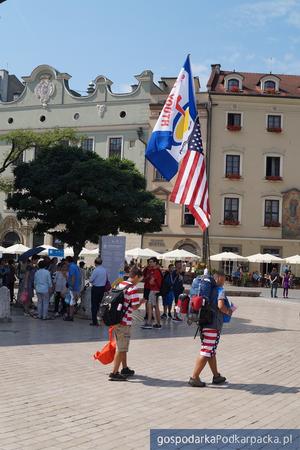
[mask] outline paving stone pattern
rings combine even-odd
[[[224,330],[218,350],[219,370],[230,382],[223,386],[211,386],[211,374],[207,368],[202,378],[210,384],[204,389],[191,388],[187,384],[199,347],[199,338],[193,340],[194,329],[183,323],[167,322],[162,330],[140,330],[143,312],[138,312],[134,327],[129,357],[130,366],[136,370],[137,376],[130,381],[124,383],[108,382],[109,367],[103,366],[92,359],[92,354],[105,343],[107,330],[90,327],[87,321],[78,319],[73,323],[60,320],[41,321],[23,316],[20,311],[13,311],[13,323],[0,323],[0,450],[62,450],[66,449],[133,450],[149,449],[149,429],[154,428],[299,428],[299,392],[300,381],[299,370],[299,302],[242,297],[233,299],[238,308],[232,321]]]

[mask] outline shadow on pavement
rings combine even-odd
[[[14,312],[12,323],[0,323],[0,346],[36,345],[51,344],[106,341],[108,338],[108,328],[104,326],[97,327],[89,327],[89,320],[82,319],[75,317],[75,322],[65,322],[60,318],[48,321],[43,321],[29,317],[24,317],[22,313]],[[177,323],[171,320],[164,321],[161,329],[144,330],[140,328],[143,323],[143,315],[140,311],[135,317],[132,333],[132,340],[147,339],[189,337],[193,338],[196,331],[196,326],[188,326],[185,321]],[[238,318],[234,317],[230,324],[226,324],[223,329],[222,334],[241,334],[264,333],[273,333],[285,331],[299,332],[300,330],[293,330],[282,328],[267,327],[255,325],[249,319]]]
[[[294,394],[300,391],[300,387],[290,387],[278,385],[266,384],[239,384],[225,383],[224,385],[216,386],[218,385],[207,384],[207,388],[220,389],[224,390],[224,389],[244,391],[252,393],[254,395],[272,395],[277,393],[288,394]],[[147,386],[168,387],[173,387],[173,388],[186,386],[190,388],[186,379],[185,381],[160,379],[142,375],[136,375],[129,382],[141,383]]]
[[[266,384],[237,384],[227,383],[219,387],[215,385],[212,387],[215,389],[222,389],[237,390],[250,392],[254,395],[272,395],[277,393],[286,394],[295,394],[300,391],[300,387],[291,387],[278,385]]]

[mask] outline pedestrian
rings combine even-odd
[[[149,259],[149,264],[147,272],[149,291],[147,307],[147,318],[145,324],[141,327],[144,329],[153,329],[151,328],[159,329],[161,328],[160,319],[160,313],[158,301],[158,296],[162,285],[163,277],[158,260],[155,256]],[[152,320],[153,308],[156,322],[153,326],[152,324]]]
[[[7,275],[9,271],[9,266],[8,268],[7,260],[3,258],[1,258],[0,261],[0,286],[7,286]]]
[[[58,259],[59,258],[55,257],[51,259],[48,269],[51,275],[52,279],[54,279],[55,274],[57,270],[58,263]]]
[[[212,384],[221,384],[225,382],[226,378],[220,375],[217,367],[216,350],[218,345],[223,324],[223,314],[231,316],[233,311],[230,307],[225,306],[226,300],[226,296],[224,288],[225,279],[225,275],[223,271],[219,271],[214,276],[217,286],[213,289],[210,303],[213,310],[213,317],[212,322],[201,329],[201,343],[200,356],[197,358],[194,370],[192,376],[189,381],[189,385],[193,387],[205,387],[206,384],[200,379],[200,375],[207,363],[208,363],[213,375]]]
[[[277,298],[277,292],[279,281],[279,274],[276,268],[277,267],[273,267],[272,271],[269,276],[270,283],[271,289],[271,298]]]
[[[109,376],[110,381],[126,381],[127,377],[134,375],[135,371],[129,368],[127,362],[127,355],[129,348],[133,311],[138,309],[145,300],[141,300],[136,286],[141,281],[143,274],[141,270],[137,267],[132,267],[130,271],[128,280],[121,282],[118,287],[123,289],[127,287],[126,291],[124,293],[124,303],[123,305],[125,313],[120,324],[116,325],[114,328],[115,338],[116,336],[117,351],[114,360],[113,369]],[[121,364],[122,366],[121,374],[119,371]]]
[[[25,266],[25,270],[20,280],[18,294],[18,300],[23,304],[24,310],[24,315],[29,317],[30,313],[30,308],[34,306],[32,301],[34,293],[34,277],[37,270],[37,266],[39,258],[38,255],[33,255],[31,259],[26,261]]]
[[[58,263],[57,270],[54,279],[54,283],[55,295],[54,299],[55,305],[55,316],[57,317],[61,314],[65,314],[66,310],[66,305],[64,301],[67,291],[68,268],[68,265],[65,263]]]
[[[13,259],[9,259],[8,262],[8,272],[6,275],[6,285],[10,292],[10,299],[11,303],[13,302],[14,298],[14,290],[16,278],[16,271],[14,261]]]
[[[290,284],[290,275],[288,271],[286,271],[283,277],[282,283],[283,291],[283,298],[288,298],[288,292]]]
[[[178,311],[178,307],[177,306],[179,295],[181,295],[184,291],[184,274],[182,261],[179,260],[175,262],[175,269],[172,276],[175,281],[174,282],[173,290],[174,294],[174,313],[173,320],[176,322],[181,322],[182,320]]]
[[[102,259],[99,257],[94,260],[95,268],[92,273],[90,279],[90,283],[92,284],[91,295],[91,306],[92,322],[89,324],[92,326],[99,326],[97,316],[100,304],[102,300],[105,290],[105,286],[108,280],[107,270],[103,267],[102,263]]]
[[[38,269],[34,276],[34,288],[35,288],[38,300],[38,318],[45,320],[49,319],[48,314],[50,295],[52,291],[53,287],[52,279],[50,273],[46,268],[46,264],[43,260],[38,263]]]
[[[169,264],[168,269],[164,274],[160,293],[162,297],[163,301],[163,314],[161,315],[161,319],[167,319],[167,317],[172,318],[171,309],[172,311],[172,306],[174,298],[174,295],[172,287],[173,287],[173,283],[172,274],[175,268],[173,264]]]
[[[86,282],[86,274],[85,263],[84,261],[80,261],[79,263],[80,277],[80,296],[81,296],[85,288]]]
[[[74,321],[74,307],[79,297],[80,291],[80,271],[72,256],[68,256],[66,259],[68,266],[68,276],[67,283],[68,291],[65,297],[65,301],[67,304],[67,313],[64,317],[64,321]]]

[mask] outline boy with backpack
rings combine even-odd
[[[128,280],[121,282],[118,287],[120,289],[124,289],[124,297],[122,317],[121,322],[114,326],[114,331],[116,339],[117,351],[114,360],[113,370],[109,376],[109,380],[114,381],[126,381],[128,377],[134,375],[135,371],[129,368],[127,364],[127,355],[129,347],[133,311],[138,309],[145,300],[141,300],[136,286],[142,279],[143,275],[141,270],[134,266],[130,271]],[[118,371],[122,363],[122,371]]]
[[[148,281],[147,286],[149,286],[149,292],[147,306],[147,315],[145,324],[140,328],[147,329],[153,329],[151,328],[159,329],[161,328],[160,319],[160,313],[158,299],[158,294],[160,293],[163,277],[160,267],[158,259],[155,257],[153,257],[148,260],[149,262],[149,266],[147,270],[147,277]],[[156,322],[152,327],[152,322],[153,308],[155,315]]]
[[[229,303],[226,298],[224,286],[225,280],[225,275],[223,271],[220,271],[215,274],[214,279],[210,277],[203,277],[202,283],[211,283],[210,288],[210,294],[207,300],[209,303],[212,310],[212,318],[210,322],[202,326],[200,334],[201,340],[201,345],[200,356],[197,358],[194,370],[192,376],[189,380],[188,384],[193,387],[205,387],[206,384],[200,380],[200,375],[207,363],[208,363],[213,374],[212,384],[223,384],[227,379],[219,374],[217,366],[216,351],[219,341],[224,319],[223,314],[231,316],[233,311],[230,307],[225,305]],[[201,282],[200,284],[200,296],[201,294]]]

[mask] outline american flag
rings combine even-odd
[[[205,160],[203,150],[199,117],[197,116],[192,133],[189,138],[188,147],[187,151],[181,162],[175,185],[170,197],[171,201],[178,204],[182,204],[187,206],[191,214],[193,215],[203,231],[209,226],[210,220],[210,210],[208,194],[208,185],[207,181]]]

